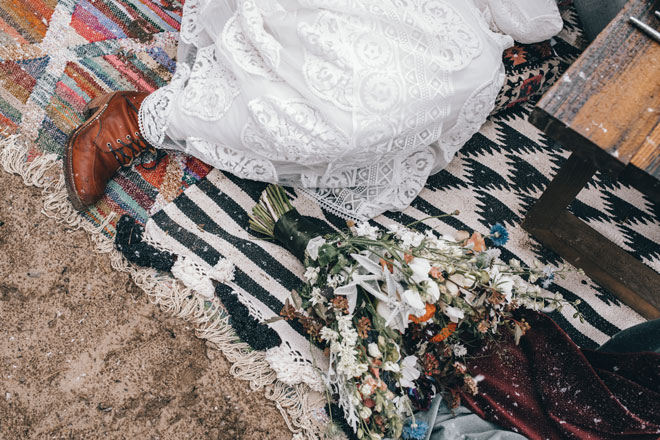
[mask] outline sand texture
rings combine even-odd
[[[206,346],[181,319],[171,317],[154,306],[126,274],[113,272],[106,256],[94,254],[87,234],[82,231],[70,231],[41,214],[40,190],[24,186],[20,179],[0,171],[0,439],[287,439],[291,436],[278,410],[260,391],[251,392],[247,383],[233,378],[229,373],[230,365],[220,352]]]

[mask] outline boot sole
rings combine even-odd
[[[89,113],[90,115],[85,122],[74,131],[70,136],[65,150],[63,164],[65,180],[65,184],[70,202],[77,211],[82,211],[92,204],[86,204],[81,200],[75,187],[74,175],[73,174],[72,155],[73,145],[80,131],[96,120],[105,110],[111,98],[116,94],[122,92],[112,92],[93,99],[83,108],[83,113]]]

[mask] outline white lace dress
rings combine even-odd
[[[176,71],[170,83],[147,97],[140,110],[141,133],[155,146],[184,151],[213,166],[244,178],[300,187],[327,208],[346,218],[369,219],[387,210],[403,210],[422,189],[429,175],[445,167],[459,148],[479,129],[492,109],[504,77],[502,53],[515,39],[522,42],[543,41],[558,32],[563,26],[554,0],[185,0]]]

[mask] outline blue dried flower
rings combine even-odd
[[[555,278],[555,269],[548,265],[546,265],[543,270],[543,273],[545,277],[545,279],[542,284],[542,288],[548,289],[550,285],[551,285]]]
[[[422,440],[425,438],[428,428],[428,424],[423,421],[418,421],[414,423],[409,419],[403,427],[402,436],[403,440]]]
[[[509,235],[505,227],[501,223],[496,223],[491,227],[490,232],[490,238],[493,243],[497,246],[501,246],[505,245],[508,241]]]

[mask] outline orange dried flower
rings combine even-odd
[[[505,299],[505,295],[499,292],[493,290],[491,294],[488,299],[489,302],[494,305],[498,305],[503,303]]]
[[[366,339],[368,336],[368,332],[372,329],[371,322],[368,317],[364,316],[358,320],[356,327],[357,327],[358,334],[361,338]]]
[[[425,312],[425,314],[419,317],[414,315],[409,315],[409,320],[416,324],[419,324],[427,321],[433,317],[436,311],[436,307],[432,304],[426,303]]]
[[[407,264],[411,262],[414,258],[414,256],[412,254],[406,253],[404,255],[404,260]]]
[[[482,333],[486,333],[490,327],[489,323],[487,321],[483,320],[478,324],[477,329],[478,331]]]
[[[431,339],[431,342],[438,343],[446,339],[452,335],[456,329],[457,327],[457,323],[456,323],[451,322],[448,326],[444,328],[436,335]]]
[[[437,267],[433,266],[429,272],[429,275],[433,278],[439,280],[444,280],[441,269],[440,269]]]
[[[297,313],[295,308],[287,301],[287,302],[280,312],[280,316],[281,316],[286,320],[292,320],[296,318],[297,317]]]
[[[336,296],[331,299],[331,301],[332,305],[335,309],[340,310],[347,314],[349,313],[349,306],[348,299],[344,296]]]
[[[395,272],[393,270],[393,265],[392,263],[387,261],[382,258],[381,257],[379,262],[380,264],[383,268],[387,268],[391,273]]]
[[[319,321],[313,318],[305,316],[301,316],[299,319],[304,329],[312,339],[316,339],[319,335],[320,331],[323,327],[323,324]]]
[[[468,245],[473,244],[473,248],[472,248],[474,252],[481,252],[485,250],[486,250],[486,248],[485,241],[483,237],[479,232],[475,231],[469,239],[467,240],[466,245]]]

